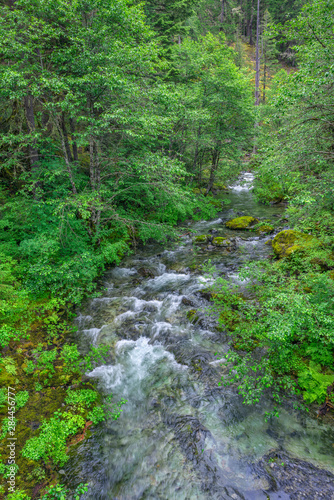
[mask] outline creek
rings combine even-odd
[[[288,400],[281,409],[280,418],[265,422],[264,415],[272,406],[266,401],[254,406],[244,405],[235,388],[218,385],[226,367],[214,354],[229,351],[226,333],[217,331],[214,319],[204,313],[209,304],[201,290],[209,284],[196,267],[210,259],[218,274],[224,276],[232,283],[242,283],[237,271],[245,261],[266,259],[271,252],[267,237],[259,237],[249,232],[228,230],[223,222],[240,214],[273,220],[283,216],[284,207],[257,204],[251,192],[252,174],[244,173],[223,198],[229,202],[215,220],[192,223],[185,227],[181,241],[163,246],[155,243],[145,245],[104,276],[104,293],[102,297],[92,299],[83,306],[77,318],[78,330],[76,341],[84,353],[89,345],[104,344],[110,346],[111,364],[98,366],[88,376],[97,380],[100,391],[106,395],[112,393],[115,401],[124,398],[129,401],[123,406],[123,413],[117,421],[111,420],[97,426],[86,440],[77,445],[63,471],[68,484],[89,483],[89,489],[84,499],[115,500],[159,499],[163,500],[228,499],[242,500],[334,499],[334,429],[321,420],[295,410]],[[232,249],[193,245],[189,229],[205,234],[235,238]],[[193,323],[187,318],[194,309],[198,317]]]

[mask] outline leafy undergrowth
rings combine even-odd
[[[108,358],[108,347],[92,348],[85,357],[78,352],[76,345],[67,343],[67,338],[73,329],[68,321],[72,318],[63,300],[32,300],[17,288],[17,283],[12,280],[10,285],[10,265],[7,261],[6,267],[7,285],[1,289],[1,319],[6,331],[12,335],[1,335],[3,354],[0,364],[0,379],[1,383],[0,402],[1,427],[0,438],[2,449],[7,450],[8,438],[15,437],[15,464],[11,463],[7,452],[2,450],[0,469],[2,479],[1,494],[11,493],[8,481],[15,468],[15,493],[6,497],[14,499],[33,497],[39,497],[48,485],[56,483],[58,479],[58,470],[67,462],[69,447],[82,440],[89,431],[90,425],[95,425],[107,418],[118,419],[124,400],[115,403],[111,403],[111,396],[105,404],[92,383],[82,382],[82,375]],[[6,294],[11,293],[14,301],[6,300]],[[62,498],[52,496],[46,498]],[[11,305],[15,311],[10,310]]]
[[[1,208],[1,225],[4,230],[0,238],[0,345],[2,352],[0,359],[0,442],[2,450],[0,458],[1,496],[14,500],[33,498],[67,498],[66,489],[59,484],[61,477],[58,473],[68,459],[69,447],[74,446],[88,435],[91,427],[109,418],[118,419],[125,401],[112,402],[111,397],[104,402],[92,383],[83,381],[83,375],[108,359],[108,347],[91,348],[88,354],[82,356],[75,345],[69,342],[74,329],[71,323],[74,316],[73,309],[84,297],[96,294],[97,278],[109,263],[118,264],[125,253],[131,251],[131,241],[125,224],[120,223],[106,232],[99,245],[82,237],[85,221],[77,221],[67,234],[56,233],[53,226],[60,222],[40,200],[31,200],[24,217],[21,217],[24,201],[17,196],[16,200],[7,201]],[[201,217],[214,215],[218,209],[202,196],[191,195],[184,207],[175,207],[168,223],[164,225],[158,220],[156,225],[139,224],[134,237],[143,241],[150,237],[164,238],[168,235],[177,235],[172,226],[180,218],[188,216]],[[15,438],[15,461],[10,463],[9,450],[6,446],[10,437]],[[15,493],[9,484],[15,474]],[[55,487],[47,493],[49,486]]]
[[[245,404],[255,404],[270,391],[275,402],[279,405],[285,397],[295,395],[297,407],[305,407],[314,403],[322,405],[320,410],[322,414],[334,408],[334,291],[332,245],[323,245],[320,240],[315,240],[313,248],[299,248],[288,257],[272,261],[272,259],[258,263],[250,262],[240,271],[240,278],[246,280],[242,291],[236,286],[232,287],[224,278],[217,279],[211,289],[213,304],[210,312],[218,318],[220,325],[230,333],[232,348],[228,354],[228,360],[231,364],[229,375],[222,378],[223,385],[236,384]],[[273,414],[277,414],[276,408]]]

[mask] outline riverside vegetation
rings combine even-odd
[[[212,196],[242,170],[245,154],[253,151],[255,130],[256,151],[248,164],[256,173],[255,193],[260,203],[290,202],[286,215],[290,229],[274,237],[275,260],[246,265],[242,274],[250,280],[245,297],[220,277],[213,286],[213,311],[230,334],[233,348],[228,356],[235,372],[221,383],[237,383],[246,403],[256,402],[270,390],[277,403],[288,393],[296,394],[296,404],[317,402],[323,413],[333,407],[333,348],[334,251],[333,228],[334,194],[330,183],[333,173],[332,135],[333,1],[316,0],[310,3],[285,1],[285,10],[293,19],[287,22],[276,0],[261,2],[261,105],[253,108],[253,73],[247,51],[254,40],[255,21],[251,2],[232,1],[224,13],[220,9],[224,2],[205,1],[163,2],[160,9],[150,0],[145,5],[125,0],[95,0],[71,2],[64,0],[20,0],[2,3],[0,16],[1,88],[0,294],[1,443],[5,444],[11,421],[16,423],[16,493],[7,494],[6,484],[10,471],[2,451],[0,471],[3,481],[1,494],[12,500],[80,496],[86,488],[81,484],[74,493],[61,486],[61,469],[68,459],[68,451],[89,434],[89,428],[108,418],[119,419],[125,400],[105,402],[84,374],[111,357],[106,348],[91,348],[88,354],[81,354],[72,339],[74,309],[85,298],[100,295],[98,278],[109,265],[119,264],[123,256],[134,251],[138,242],[178,237],[176,223],[188,218],[199,219],[212,217],[219,209]],[[16,389],[16,420],[8,419],[7,385]],[[252,221],[251,230],[271,233],[275,228],[248,216],[245,227]],[[255,361],[254,352],[262,352],[261,361]]]

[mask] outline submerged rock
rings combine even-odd
[[[200,236],[196,236],[193,240],[193,243],[198,245],[205,244],[209,242],[210,238],[208,235],[198,235]]]
[[[152,270],[146,267],[143,267],[139,268],[138,271],[137,271],[139,275],[145,278],[154,278],[156,275]]]
[[[247,229],[259,222],[259,220],[253,217],[249,216],[242,216],[244,217],[239,217],[226,222],[225,226],[231,229]]]
[[[266,490],[268,493],[277,492],[277,498],[289,498],[297,500],[308,499],[324,499],[329,500],[334,498],[334,475],[330,472],[320,468],[308,462],[296,458],[290,457],[285,451],[274,451],[261,458],[257,463],[252,465],[253,471],[260,477],[266,479],[270,486]]]
[[[280,258],[290,256],[294,251],[307,248],[313,243],[314,243],[315,239],[313,236],[302,233],[298,231],[288,229],[290,230],[284,230],[277,234],[272,241],[272,245],[275,255]]]
[[[215,237],[214,239],[213,237],[212,244],[215,246],[223,247],[227,247],[227,246],[231,245],[231,241],[229,239],[221,237]]]

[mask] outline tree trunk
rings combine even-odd
[[[67,133],[65,122],[65,117],[63,112],[61,115],[61,125],[64,138],[64,142],[68,160],[70,163],[74,161],[73,160],[69,143]]]
[[[260,101],[260,88],[259,90],[260,82],[260,63],[259,46],[259,42],[260,20],[260,0],[257,0],[257,15],[256,36],[256,66],[255,87],[255,105],[258,106]]]
[[[205,152],[205,150],[203,150],[199,155],[199,160],[198,165],[199,169],[198,182],[199,188],[201,188],[202,180],[202,168]]]
[[[244,23],[243,8],[243,4],[242,0],[240,0],[240,11],[241,15],[240,24],[240,33],[242,37],[244,33],[243,34],[244,28]]]
[[[266,83],[267,69],[266,56],[266,52],[264,52],[264,71],[263,88],[263,103],[265,103],[266,95]]]
[[[65,136],[63,125],[63,114],[56,116],[54,116],[54,122],[57,128],[61,142],[61,145],[65,163],[72,189],[73,194],[77,194],[77,190],[76,187],[72,173],[71,164],[68,154],[68,143],[66,147],[66,143]]]
[[[215,173],[218,165],[219,157],[219,152],[216,148],[213,150],[212,157],[212,163],[210,171],[210,176],[209,181],[206,192],[205,196],[209,195],[208,194],[211,190],[213,186],[215,179]]]
[[[223,31],[224,14],[225,2],[225,0],[221,0],[221,8],[220,21],[221,25],[220,26],[219,31]]]
[[[199,147],[199,140],[201,133],[201,126],[199,126],[198,129],[196,143],[195,150],[194,161],[193,168],[196,175],[196,170],[198,157]]]
[[[248,31],[249,43],[250,45],[254,45],[253,44],[252,27],[253,23],[254,7],[253,9],[254,0],[252,0],[251,5],[251,14],[249,23],[248,27]]]
[[[69,120],[71,132],[72,134],[72,143],[73,159],[76,163],[78,160],[78,153],[77,144],[75,140],[74,141],[75,126],[75,122],[73,118],[70,118]]]
[[[24,103],[27,123],[29,131],[32,135],[35,131],[34,109],[33,102],[33,97],[30,95],[26,95],[24,98]],[[29,153],[31,169],[34,170],[38,166],[39,158],[38,151],[35,146],[36,142],[34,138],[31,145],[29,145]]]
[[[90,182],[92,191],[94,191],[96,186],[95,173],[95,154],[94,141],[92,137],[90,137],[89,144],[90,165]]]

